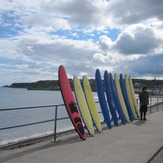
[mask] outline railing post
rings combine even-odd
[[[55,113],[54,126],[54,142],[56,142],[56,138],[57,130],[57,116],[58,106],[56,106],[55,109]]]
[[[150,113],[152,113],[152,107],[150,105]]]
[[[157,112],[158,110],[158,96],[157,98]]]
[[[150,97],[150,105],[152,105],[152,97]]]
[[[150,109],[150,113],[152,113],[151,104],[152,106],[152,97],[150,97],[150,102],[149,103]]]

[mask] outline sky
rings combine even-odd
[[[102,74],[106,70],[111,73],[126,74],[130,75],[134,78],[155,79],[163,79],[163,0],[144,0],[142,1],[134,0],[50,0],[0,0],[0,86],[9,85],[15,82],[34,82],[40,80],[54,80],[58,79],[58,69],[60,65],[65,66],[69,79],[76,75],[81,79],[84,74],[90,78],[94,78],[96,69],[99,68]]]

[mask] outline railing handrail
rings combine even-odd
[[[158,96],[154,95],[150,95],[149,98],[151,97],[152,98],[163,98],[163,95],[156,95]]]
[[[52,107],[65,106],[65,104],[52,104],[50,105],[44,105],[30,106],[20,107],[6,108],[0,108],[0,112],[3,111],[19,110],[34,109],[39,109],[43,108]],[[163,96],[151,96],[153,95],[149,96],[149,98],[163,98]],[[99,103],[99,101],[96,101],[96,103]]]
[[[53,104],[49,105],[44,105],[30,106],[20,107],[6,108],[0,108],[0,111],[7,111],[16,110],[20,110],[33,109],[39,109],[43,108],[52,107],[65,106],[65,104]],[[94,102],[97,103],[99,103],[99,101]]]
[[[32,106],[20,107],[6,108],[7,109],[3,108],[1,109],[0,107],[0,111],[7,111],[16,110],[20,110],[33,109],[39,109],[49,107],[53,107],[64,106],[64,104],[54,104],[50,105],[46,105],[34,106]]]

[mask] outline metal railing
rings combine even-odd
[[[68,115],[67,117],[58,118],[58,109],[64,109],[60,107],[65,106],[64,104],[57,104],[59,105],[55,104],[57,105],[49,105],[37,106],[23,107],[9,108],[5,109],[5,108],[0,109],[0,112],[5,112],[9,111],[22,110],[37,109],[48,108],[54,108],[54,119],[50,119],[42,121],[40,121],[32,123],[18,124],[20,125],[9,126],[0,128],[0,131],[4,130],[8,130],[10,129],[23,127],[28,126],[40,124],[51,122],[54,122],[54,129],[53,138],[53,142],[56,142],[57,134],[57,121],[61,121],[64,120],[69,119]],[[0,149],[5,148],[11,146],[17,145],[21,143],[22,143],[24,142],[19,142],[17,143],[10,144],[8,145],[0,146]],[[99,112],[97,113],[101,113],[103,112]],[[98,103],[100,102],[95,102]],[[66,130],[69,131],[71,130]]]
[[[157,110],[158,111],[159,110],[159,106],[162,105],[162,108],[160,109],[163,109],[163,96],[150,96],[149,99],[149,105],[150,103],[149,107],[149,111],[151,114],[153,110]]]
[[[0,112],[5,112],[9,111],[22,110],[36,109],[47,108],[55,108],[54,115],[54,119],[52,119],[41,121],[36,122],[32,123],[21,124],[19,125],[11,126],[0,128],[0,132],[2,130],[6,130],[16,128],[28,126],[39,124],[50,122],[53,122],[54,120],[54,142],[56,141],[57,127],[57,121],[67,119],[70,117],[58,118],[57,117],[58,107],[64,106],[64,104],[60,104],[58,105],[52,105],[36,106],[24,107],[14,108],[0,109]]]
[[[0,112],[5,112],[9,111],[22,110],[37,109],[46,108],[54,108],[54,119],[52,119],[41,121],[36,122],[32,123],[20,124],[21,125],[9,126],[0,128],[0,131],[4,130],[8,130],[10,129],[22,127],[34,125],[39,124],[51,122],[55,121],[54,122],[54,128],[53,141],[56,142],[57,134],[57,121],[66,120],[64,119],[69,119],[69,117],[58,118],[58,110],[59,106],[61,109],[61,106],[65,106],[64,104],[61,104],[57,105],[50,105],[38,106],[24,107],[14,108],[0,109]],[[151,113],[155,110],[157,111],[159,110],[159,106],[162,105],[162,108],[160,109],[163,109],[163,97],[157,96],[158,97],[154,96],[153,96],[149,98],[151,99],[150,100],[149,113]],[[15,145],[17,145],[18,143],[14,143],[12,144],[6,145],[1,147],[0,145],[0,149]],[[156,103],[152,102],[155,100],[153,99],[157,99],[155,101]],[[24,142],[19,142],[19,145],[21,143],[23,143]],[[95,102],[98,103],[100,102]],[[103,112],[98,112],[101,113]],[[162,100],[159,100],[160,99]],[[153,109],[154,108],[156,109]]]

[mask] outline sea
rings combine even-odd
[[[1,88],[0,89],[0,110],[3,109],[11,108],[28,107],[35,106],[54,105],[58,105],[63,104],[63,100],[60,91],[54,91],[36,90],[32,90],[13,88],[7,88],[3,87]],[[43,108],[31,109],[23,110],[1,111],[0,112],[0,128],[25,124],[54,119],[55,115],[55,107],[51,107],[47,108]],[[41,137],[49,135],[54,133],[54,121],[51,122],[23,127],[22,127],[4,130],[0,130],[0,146],[16,142],[33,138]],[[65,119],[67,120],[57,121],[57,132],[61,132],[72,129],[74,128],[71,123],[70,119]],[[58,107],[58,112],[57,117],[59,118],[68,117],[68,115],[65,106],[62,106]],[[96,92],[94,92],[95,101],[98,101],[98,98]],[[103,121],[103,118],[101,114],[100,117],[101,121]],[[100,110],[99,104],[97,104],[98,109]]]

